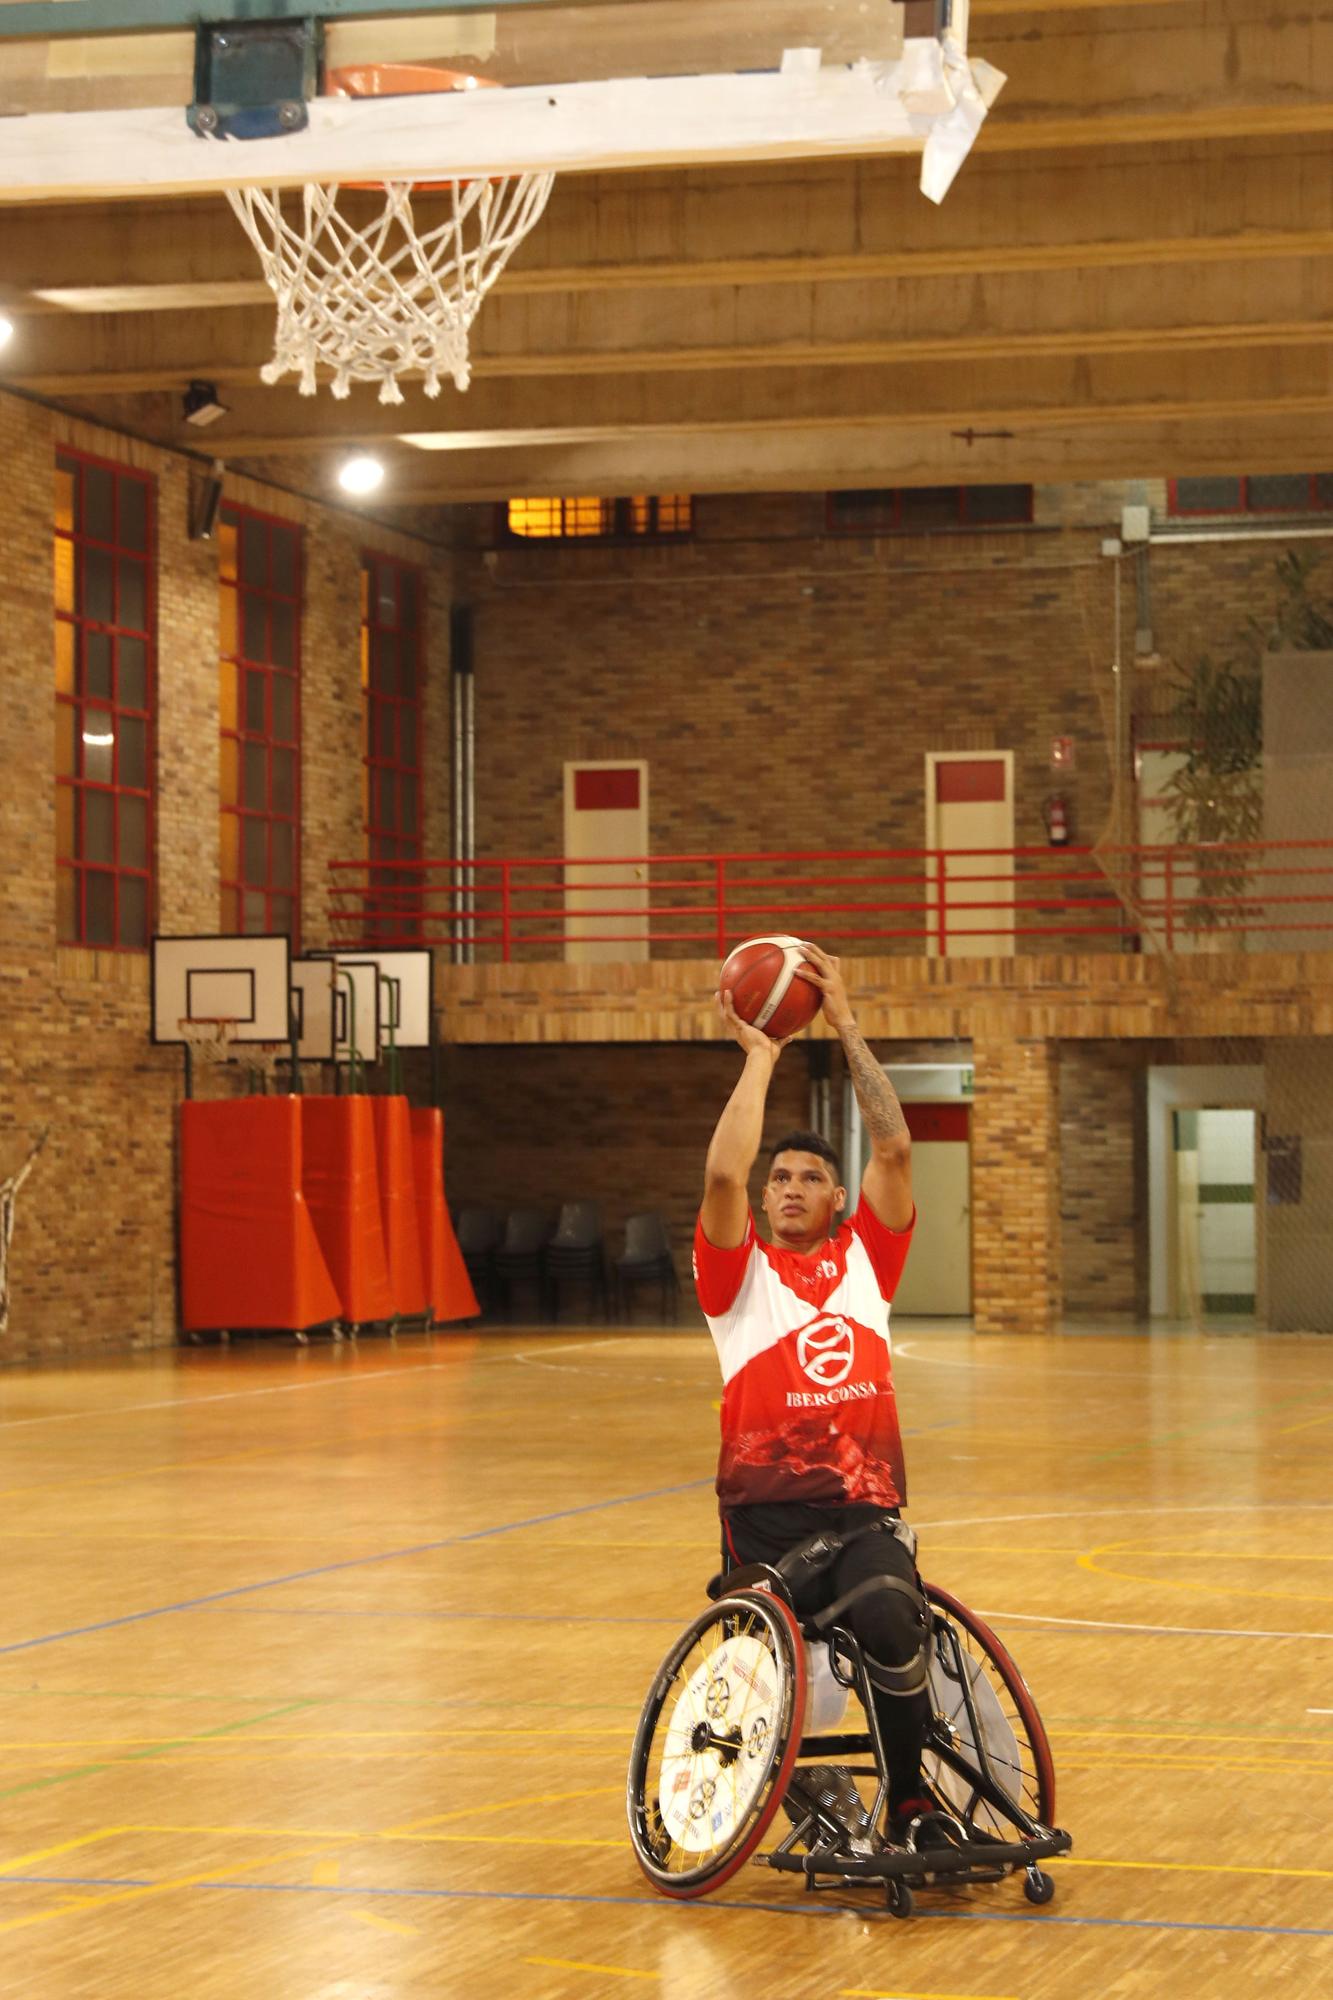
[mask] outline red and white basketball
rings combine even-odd
[[[779,1041],[805,1028],[819,1011],[823,999],[819,989],[806,979],[795,976],[805,962],[800,938],[782,935],[747,940],[735,948],[724,962],[719,979],[719,993],[730,990],[737,1015]]]

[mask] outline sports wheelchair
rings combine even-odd
[[[882,1882],[889,1912],[904,1919],[914,1909],[914,1890],[992,1883],[1021,1872],[1028,1902],[1048,1904],[1056,1886],[1040,1862],[1070,1849],[1071,1837],[1054,1826],[1054,1771],[1046,1733],[1025,1683],[1000,1640],[950,1592],[922,1583],[926,1607],[925,1664],[933,1710],[922,1761],[923,1784],[934,1809],[889,1839],[887,1763],[862,1651],[852,1632],[819,1616],[802,1622],[794,1610],[784,1560],[778,1569],[757,1563],[714,1578],[707,1589],[713,1603],[690,1624],[661,1662],[639,1720],[627,1778],[627,1812],[632,1843],[639,1866],[656,1889],[677,1900],[701,1897],[733,1877],[749,1861],[801,1875],[809,1889]],[[790,1824],[772,1850],[756,1854],[781,1805]],[[864,1728],[840,1727],[851,1693],[864,1711]],[[874,1782],[874,1802],[867,1809],[856,1779]]]

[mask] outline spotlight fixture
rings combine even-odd
[[[215,460],[207,470],[193,472],[190,476],[187,519],[187,530],[190,541],[212,540],[224,491],[224,467],[221,460]]]
[[[12,320],[4,313],[0,311],[0,349],[7,345],[14,332],[14,326]]]
[[[190,382],[182,400],[182,414],[185,421],[198,428],[206,428],[228,413],[228,409],[219,399],[215,384],[197,379]]]
[[[345,459],[339,469],[338,481],[343,490],[350,494],[360,496],[368,495],[379,487],[384,477],[384,466],[380,460],[368,454],[358,453]]]

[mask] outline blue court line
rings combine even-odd
[[[227,1606],[217,1608],[209,1615],[261,1615],[287,1617],[371,1618],[381,1620],[464,1620],[486,1622],[514,1622],[548,1624],[580,1624],[600,1626],[644,1625],[680,1625],[680,1614],[657,1616],[604,1616],[555,1612],[547,1614],[522,1614],[482,1611],[428,1610],[401,1610],[379,1608]]]
[[[214,1605],[244,1595],[343,1571],[424,1554],[578,1516],[651,1499],[683,1493],[713,1484],[711,1480],[699,1479],[659,1489],[653,1489],[526,1518],[373,1555],[352,1558],[262,1580],[28,1639],[0,1645],[0,1657],[46,1646],[66,1640]]]
[[[454,1900],[625,1906],[662,1909],[668,1899],[654,1895],[621,1895],[394,1887],[359,1884],[320,1884],[217,1880],[187,1885],[193,1890],[433,1901]],[[1059,1915],[1049,1913],[957,1910],[918,1911],[913,1921],[950,1921],[1125,1929],[1171,1932],[1239,1934],[1333,1939],[1333,1931],[1328,1928]],[[840,1917],[849,1913],[844,1905],[747,1901],[713,1902],[701,1899],[689,1903],[690,1911],[717,1915],[739,1911],[810,1918]],[[163,1886],[151,1878],[93,1878],[7,1874],[0,1878],[0,1888],[9,1885],[149,1889]]]

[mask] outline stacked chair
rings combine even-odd
[[[624,1251],[611,1266],[616,1317],[628,1314],[635,1287],[655,1283],[659,1286],[659,1314],[665,1320],[669,1301],[673,1324],[678,1316],[679,1285],[666,1224],[662,1216],[654,1211],[630,1216],[626,1222]]]
[[[562,1207],[555,1232],[546,1245],[545,1256],[546,1291],[552,1319],[558,1319],[565,1289],[570,1282],[584,1285],[590,1308],[595,1297],[605,1320],[608,1307],[607,1268],[600,1210],[595,1202],[584,1200],[567,1203]]]
[[[496,1309],[498,1289],[496,1259],[503,1231],[503,1218],[496,1210],[484,1206],[469,1204],[460,1207],[455,1220],[456,1238],[470,1278],[484,1313],[489,1316]]]
[[[545,1254],[552,1227],[551,1215],[545,1208],[511,1208],[506,1218],[502,1235],[494,1254],[496,1303],[506,1320],[513,1319],[515,1294],[527,1290],[535,1297],[537,1318],[546,1318],[549,1298]]]

